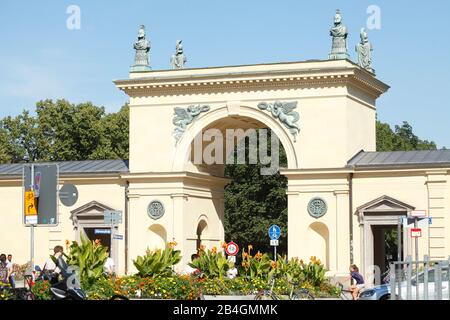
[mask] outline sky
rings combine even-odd
[[[104,107],[109,112],[116,112],[127,100],[127,96],[116,88],[111,81],[126,78],[134,57],[132,45],[136,38],[139,24],[147,27],[147,37],[151,42],[150,64],[153,70],[168,69],[170,57],[174,52],[176,40],[182,39],[188,68],[326,59],[331,47],[329,32],[336,8],[341,9],[344,24],[349,28],[348,48],[352,58],[356,62],[355,46],[359,39],[360,28],[368,26],[367,21],[371,22],[368,34],[374,48],[373,63],[378,78],[391,86],[390,90],[378,100],[378,119],[393,125],[408,121],[420,138],[435,141],[439,147],[450,147],[450,103],[447,96],[450,91],[450,30],[449,26],[450,0],[413,1],[399,0],[344,0],[340,1],[320,0],[308,1],[292,0],[178,0],[164,1],[142,0],[115,1],[99,0],[48,0],[32,1],[0,0],[0,118],[8,115],[15,116],[25,109],[33,111],[38,100],[64,98],[74,103],[89,101]],[[71,4],[80,8],[80,28],[67,28],[67,21],[74,22],[72,12],[66,13]],[[374,28],[373,11],[367,12],[369,7],[375,5],[379,10],[379,25]]]

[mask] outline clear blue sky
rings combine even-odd
[[[374,67],[379,78],[392,86],[391,90],[379,100],[378,118],[393,125],[406,121],[410,122],[418,136],[436,141],[438,145],[450,147],[450,103],[448,97],[450,90],[450,0],[413,1],[371,0],[314,1],[258,0],[176,0],[166,1],[138,0],[119,1],[93,0],[58,0],[22,1],[0,0],[0,117],[18,114],[24,109],[34,110],[35,101],[47,98],[65,98],[73,102],[91,101],[111,112],[116,111],[127,101],[127,97],[113,86],[112,79],[126,78],[134,55],[132,45],[136,38],[138,25],[145,24],[152,44],[151,63],[153,69],[169,68],[169,61],[177,39],[183,39],[189,67],[198,67],[290,61],[327,58],[331,43],[328,33],[333,19],[335,9],[340,8],[350,32],[348,47],[355,61],[354,46],[359,39],[359,29],[366,25],[368,5],[378,5],[381,10],[381,30],[369,30],[369,36],[374,46]],[[81,8],[81,30],[66,29],[67,7],[73,3]]]

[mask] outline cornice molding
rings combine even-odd
[[[257,91],[279,89],[306,88],[315,88],[345,86],[351,84],[361,88],[376,99],[390,88],[385,84],[366,71],[362,70],[351,62],[345,61],[338,67],[332,67],[326,66],[329,61],[323,61],[324,67],[311,69],[305,68],[299,68],[296,64],[286,65],[279,69],[270,69],[271,65],[268,65],[268,70],[246,70],[239,72],[211,72],[209,69],[195,69],[196,74],[188,74],[184,73],[179,75],[168,72],[158,72],[156,76],[152,76],[152,72],[147,73],[148,77],[137,78],[113,81],[117,87],[132,97],[190,94],[209,92],[246,91]],[[203,70],[210,73],[198,73]],[[316,66],[319,62],[313,62]]]

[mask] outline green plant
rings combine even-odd
[[[275,271],[276,262],[272,261],[267,253],[262,254],[259,250],[253,257],[251,254],[251,250],[254,248],[249,244],[247,251],[243,250],[242,255],[242,266],[244,275],[251,278],[261,278],[267,280]]]
[[[104,265],[108,257],[107,247],[101,245],[99,240],[92,241],[82,234],[80,236],[81,240],[81,244],[79,244],[75,241],[73,241],[69,248],[69,252],[66,256],[68,265],[79,267],[78,271],[82,285],[86,288],[94,284],[95,281],[103,277],[104,271]]]
[[[214,277],[222,278],[226,276],[226,272],[232,267],[232,263],[229,262],[222,252],[217,252],[217,248],[214,247],[210,250],[206,250],[202,246],[198,251],[199,257],[195,259],[189,264],[191,267],[199,269],[206,277],[211,278],[216,278]]]
[[[138,271],[139,275],[143,277],[149,277],[157,275],[168,275],[172,274],[172,269],[173,265],[177,264],[181,259],[181,254],[179,250],[174,250],[175,243],[170,243],[164,250],[158,249],[154,251],[147,250],[145,256],[139,256],[133,261],[134,265]]]

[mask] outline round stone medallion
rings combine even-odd
[[[320,198],[314,198],[312,199],[311,199],[308,205],[308,211],[311,216],[315,218],[319,218],[324,216],[326,214],[327,210],[327,206],[326,201]]]
[[[159,219],[164,215],[165,211],[165,210],[164,206],[161,201],[157,200],[155,200],[151,202],[150,203],[148,206],[147,212],[150,217],[151,218],[155,220]]]

